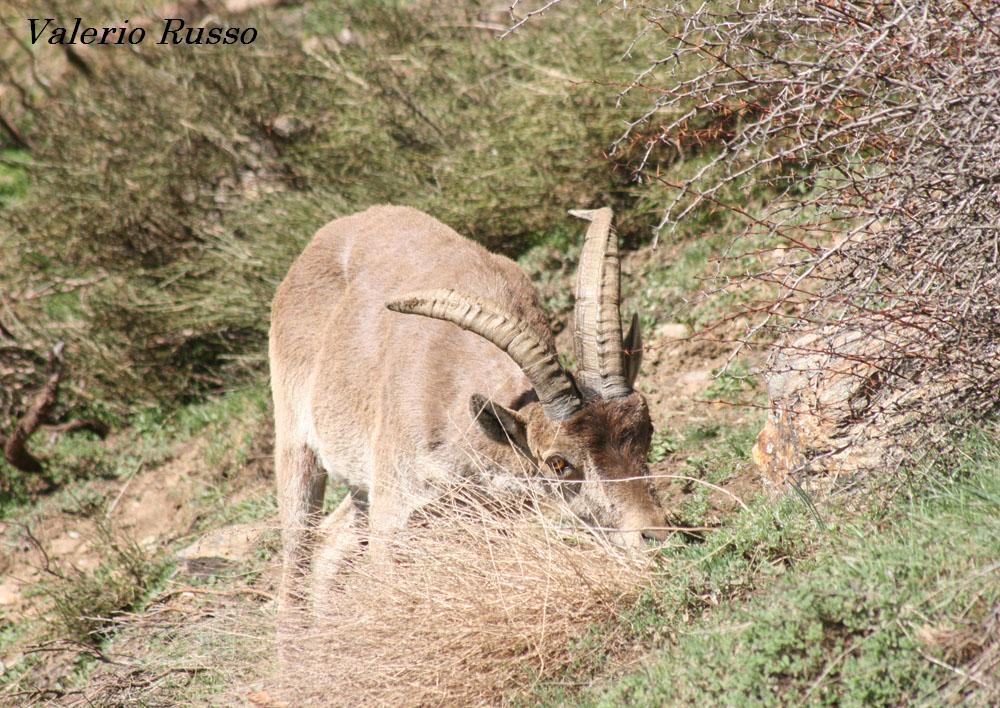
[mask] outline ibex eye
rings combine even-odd
[[[561,477],[564,477],[571,473],[574,469],[573,465],[568,462],[565,458],[559,455],[552,455],[545,459],[546,464],[552,471],[552,472]]]

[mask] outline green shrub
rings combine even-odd
[[[620,123],[611,85],[630,77],[638,63],[606,61],[625,51],[636,30],[636,18],[618,13],[599,18],[579,7],[501,41],[474,26],[474,12],[461,3],[438,6],[356,3],[343,10],[309,2],[298,10],[278,9],[253,21],[268,28],[252,48],[142,46],[141,53],[110,65],[94,61],[94,80],[68,79],[32,121],[31,190],[11,208],[11,224],[0,237],[14,239],[17,269],[50,278],[102,275],[99,284],[31,311],[49,327],[66,330],[79,387],[124,406],[140,401],[174,404],[261,372],[270,298],[277,282],[312,233],[328,219],[390,200],[417,206],[494,249],[515,254],[567,220],[565,209],[629,199],[626,181],[602,155]]]

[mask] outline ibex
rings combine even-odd
[[[642,544],[642,537],[663,539],[663,516],[650,484],[646,459],[653,431],[645,398],[633,388],[642,353],[637,317],[623,340],[619,308],[621,270],[610,208],[570,213],[590,221],[580,261],[576,287],[574,343],[578,368],[574,377],[561,366],[547,319],[530,279],[512,260],[489,252],[423,212],[404,207],[381,206],[333,221],[318,232],[282,281],[273,303],[269,347],[275,421],[276,480],[284,544],[283,599],[292,599],[311,558],[314,531],[328,475],[367,496],[371,535],[381,537],[404,526],[413,511],[432,500],[445,480],[507,474],[521,467],[573,487],[572,508],[586,522],[615,530],[628,545]]]

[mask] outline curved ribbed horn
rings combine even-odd
[[[582,405],[572,381],[559,364],[555,348],[535,335],[523,322],[507,313],[499,304],[488,299],[470,296],[446,288],[410,293],[387,302],[386,307],[396,312],[421,315],[451,322],[486,339],[508,354],[523,371],[537,394],[547,417],[553,420],[564,420],[580,409]]]
[[[620,295],[620,267],[617,235],[612,227],[613,212],[609,207],[593,210],[570,210],[571,215],[590,221],[578,266],[575,303],[574,348],[578,363],[577,382],[585,396],[599,396],[606,399],[620,398],[631,394],[631,389],[625,376],[623,346],[619,307]]]

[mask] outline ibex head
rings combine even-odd
[[[612,227],[612,209],[569,212],[591,222],[581,255],[576,288],[574,345],[578,366],[575,378],[561,367],[555,347],[498,303],[448,290],[416,292],[386,303],[391,310],[446,320],[481,336],[507,353],[522,369],[539,399],[514,410],[477,394],[469,401],[473,416],[492,439],[513,444],[534,462],[541,474],[560,483],[577,515],[599,526],[619,529],[626,544],[639,545],[642,537],[662,539],[663,512],[653,496],[646,461],[653,429],[644,397],[632,388],[641,362],[642,348],[637,316],[633,318],[629,332],[623,339],[620,315],[620,267],[617,237]]]

